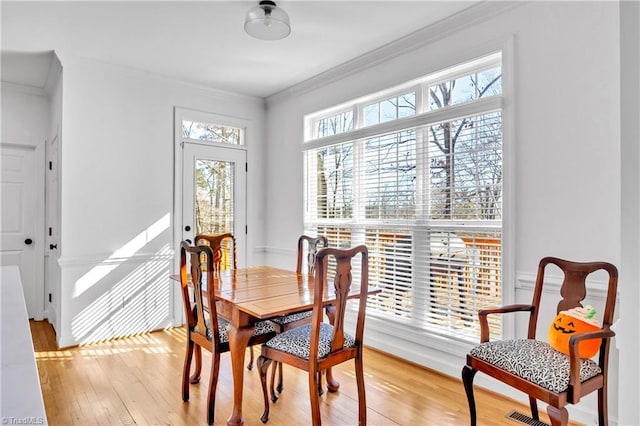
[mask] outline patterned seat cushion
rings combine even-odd
[[[569,356],[555,350],[547,342],[525,339],[484,342],[470,350],[471,355],[556,393],[560,393],[567,390],[569,383]],[[581,359],[580,374],[580,382],[585,381],[601,373],[600,367],[592,359]]]
[[[284,325],[304,319],[311,318],[313,311],[306,311],[303,312],[287,315],[271,318],[270,320],[279,325]]]
[[[230,325],[229,321],[219,316],[218,317],[219,335],[220,343],[224,343],[228,342],[228,329]],[[276,331],[272,323],[268,321],[263,321],[255,323],[255,328],[254,335],[260,335],[265,334]],[[210,319],[206,319],[205,324],[207,331],[207,339],[211,340],[211,336]]]
[[[310,340],[311,324],[307,324],[284,332],[277,335],[265,343],[266,346],[285,352],[289,353],[304,359],[309,359],[310,351]],[[321,323],[320,334],[320,340],[318,354],[319,360],[325,357],[331,352],[331,341],[333,333],[333,327],[326,323]],[[345,337],[344,348],[350,348],[355,346],[355,339],[350,335],[345,332]]]

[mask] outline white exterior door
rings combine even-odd
[[[246,266],[246,150],[239,148],[231,148],[194,143],[183,143],[182,226],[182,240],[188,239],[192,241],[197,233],[217,233],[232,232],[236,238],[238,267]]]
[[[41,315],[42,307],[39,306],[38,285],[40,263],[37,258],[43,243],[43,235],[36,235],[37,207],[37,189],[35,177],[39,175],[36,171],[35,151],[33,147],[4,146],[0,148],[1,173],[0,192],[1,201],[0,250],[0,262],[1,266],[12,265],[18,265],[20,271],[27,308],[30,319]]]

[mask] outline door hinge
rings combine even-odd
[[[245,163],[245,171],[248,172],[248,163]]]
[[[48,295],[48,300],[50,304],[52,301],[52,295],[50,292]]]
[[[49,170],[52,170],[52,161],[49,161],[48,164]]]
[[[245,234],[248,234],[248,225],[245,225]]]

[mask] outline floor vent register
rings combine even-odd
[[[521,424],[535,426],[549,426],[547,423],[534,419],[530,417],[515,410],[514,410],[506,415],[507,418]]]

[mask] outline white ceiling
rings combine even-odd
[[[217,89],[261,97],[269,96],[438,21],[478,2],[470,1],[322,1],[292,0],[277,2],[290,16],[292,31],[290,37],[277,41],[264,41],[251,38],[243,32],[244,14],[258,1],[107,1],[35,2],[27,1],[1,1],[2,81],[44,88],[50,55],[33,53],[55,50],[63,56],[73,55],[128,67]]]

